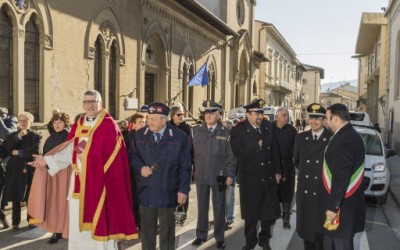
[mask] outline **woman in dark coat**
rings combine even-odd
[[[189,136],[191,131],[191,129],[190,125],[185,122],[184,119],[184,113],[181,107],[177,106],[173,106],[170,110],[170,124],[179,128],[183,131]],[[189,199],[188,197],[183,207],[184,212],[187,214],[189,203]],[[192,161],[192,166],[193,164],[194,157],[193,152],[193,147],[191,141],[190,144],[190,153]],[[181,225],[185,222],[186,218],[186,215],[180,218],[181,220],[177,219],[176,222],[177,224],[181,224]]]
[[[33,160],[32,154],[38,154],[41,135],[31,130],[31,124],[33,123],[34,119],[33,115],[28,112],[23,112],[18,115],[18,131],[8,135],[2,144],[0,152],[0,158],[4,158],[8,156],[11,156],[7,163],[5,181],[4,200],[7,202],[12,201],[12,223],[14,232],[18,230],[21,219],[21,206],[20,202],[27,201],[34,172],[34,169],[26,164]]]

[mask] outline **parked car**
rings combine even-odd
[[[351,118],[351,122],[358,133],[360,134],[364,141],[366,152],[365,159],[364,184],[365,196],[369,197],[373,197],[377,199],[378,204],[383,205],[386,201],[390,179],[390,172],[386,162],[386,153],[382,138],[376,128],[372,127],[372,123],[370,122],[368,114],[359,116],[362,112],[351,112]],[[353,117],[358,117],[358,119],[354,121]],[[357,116],[353,115],[352,114],[357,113]]]

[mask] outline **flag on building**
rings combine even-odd
[[[205,86],[208,84],[208,78],[207,63],[205,63],[193,77],[188,83],[188,86],[194,86],[198,85]]]

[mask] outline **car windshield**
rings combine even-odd
[[[362,121],[364,120],[365,114],[363,113],[350,113],[350,120],[357,121]]]
[[[366,154],[371,155],[383,155],[381,142],[379,136],[370,134],[360,134],[364,141],[365,146],[366,150]]]

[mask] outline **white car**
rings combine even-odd
[[[360,134],[364,141],[366,152],[365,158],[364,185],[364,190],[365,196],[377,198],[378,204],[383,205],[386,201],[387,196],[390,177],[390,172],[386,162],[386,154],[383,142],[381,137],[377,130],[371,126],[373,124],[369,121],[369,117],[367,114],[363,117],[367,120],[353,120],[352,111],[351,116],[353,126],[359,134]]]

